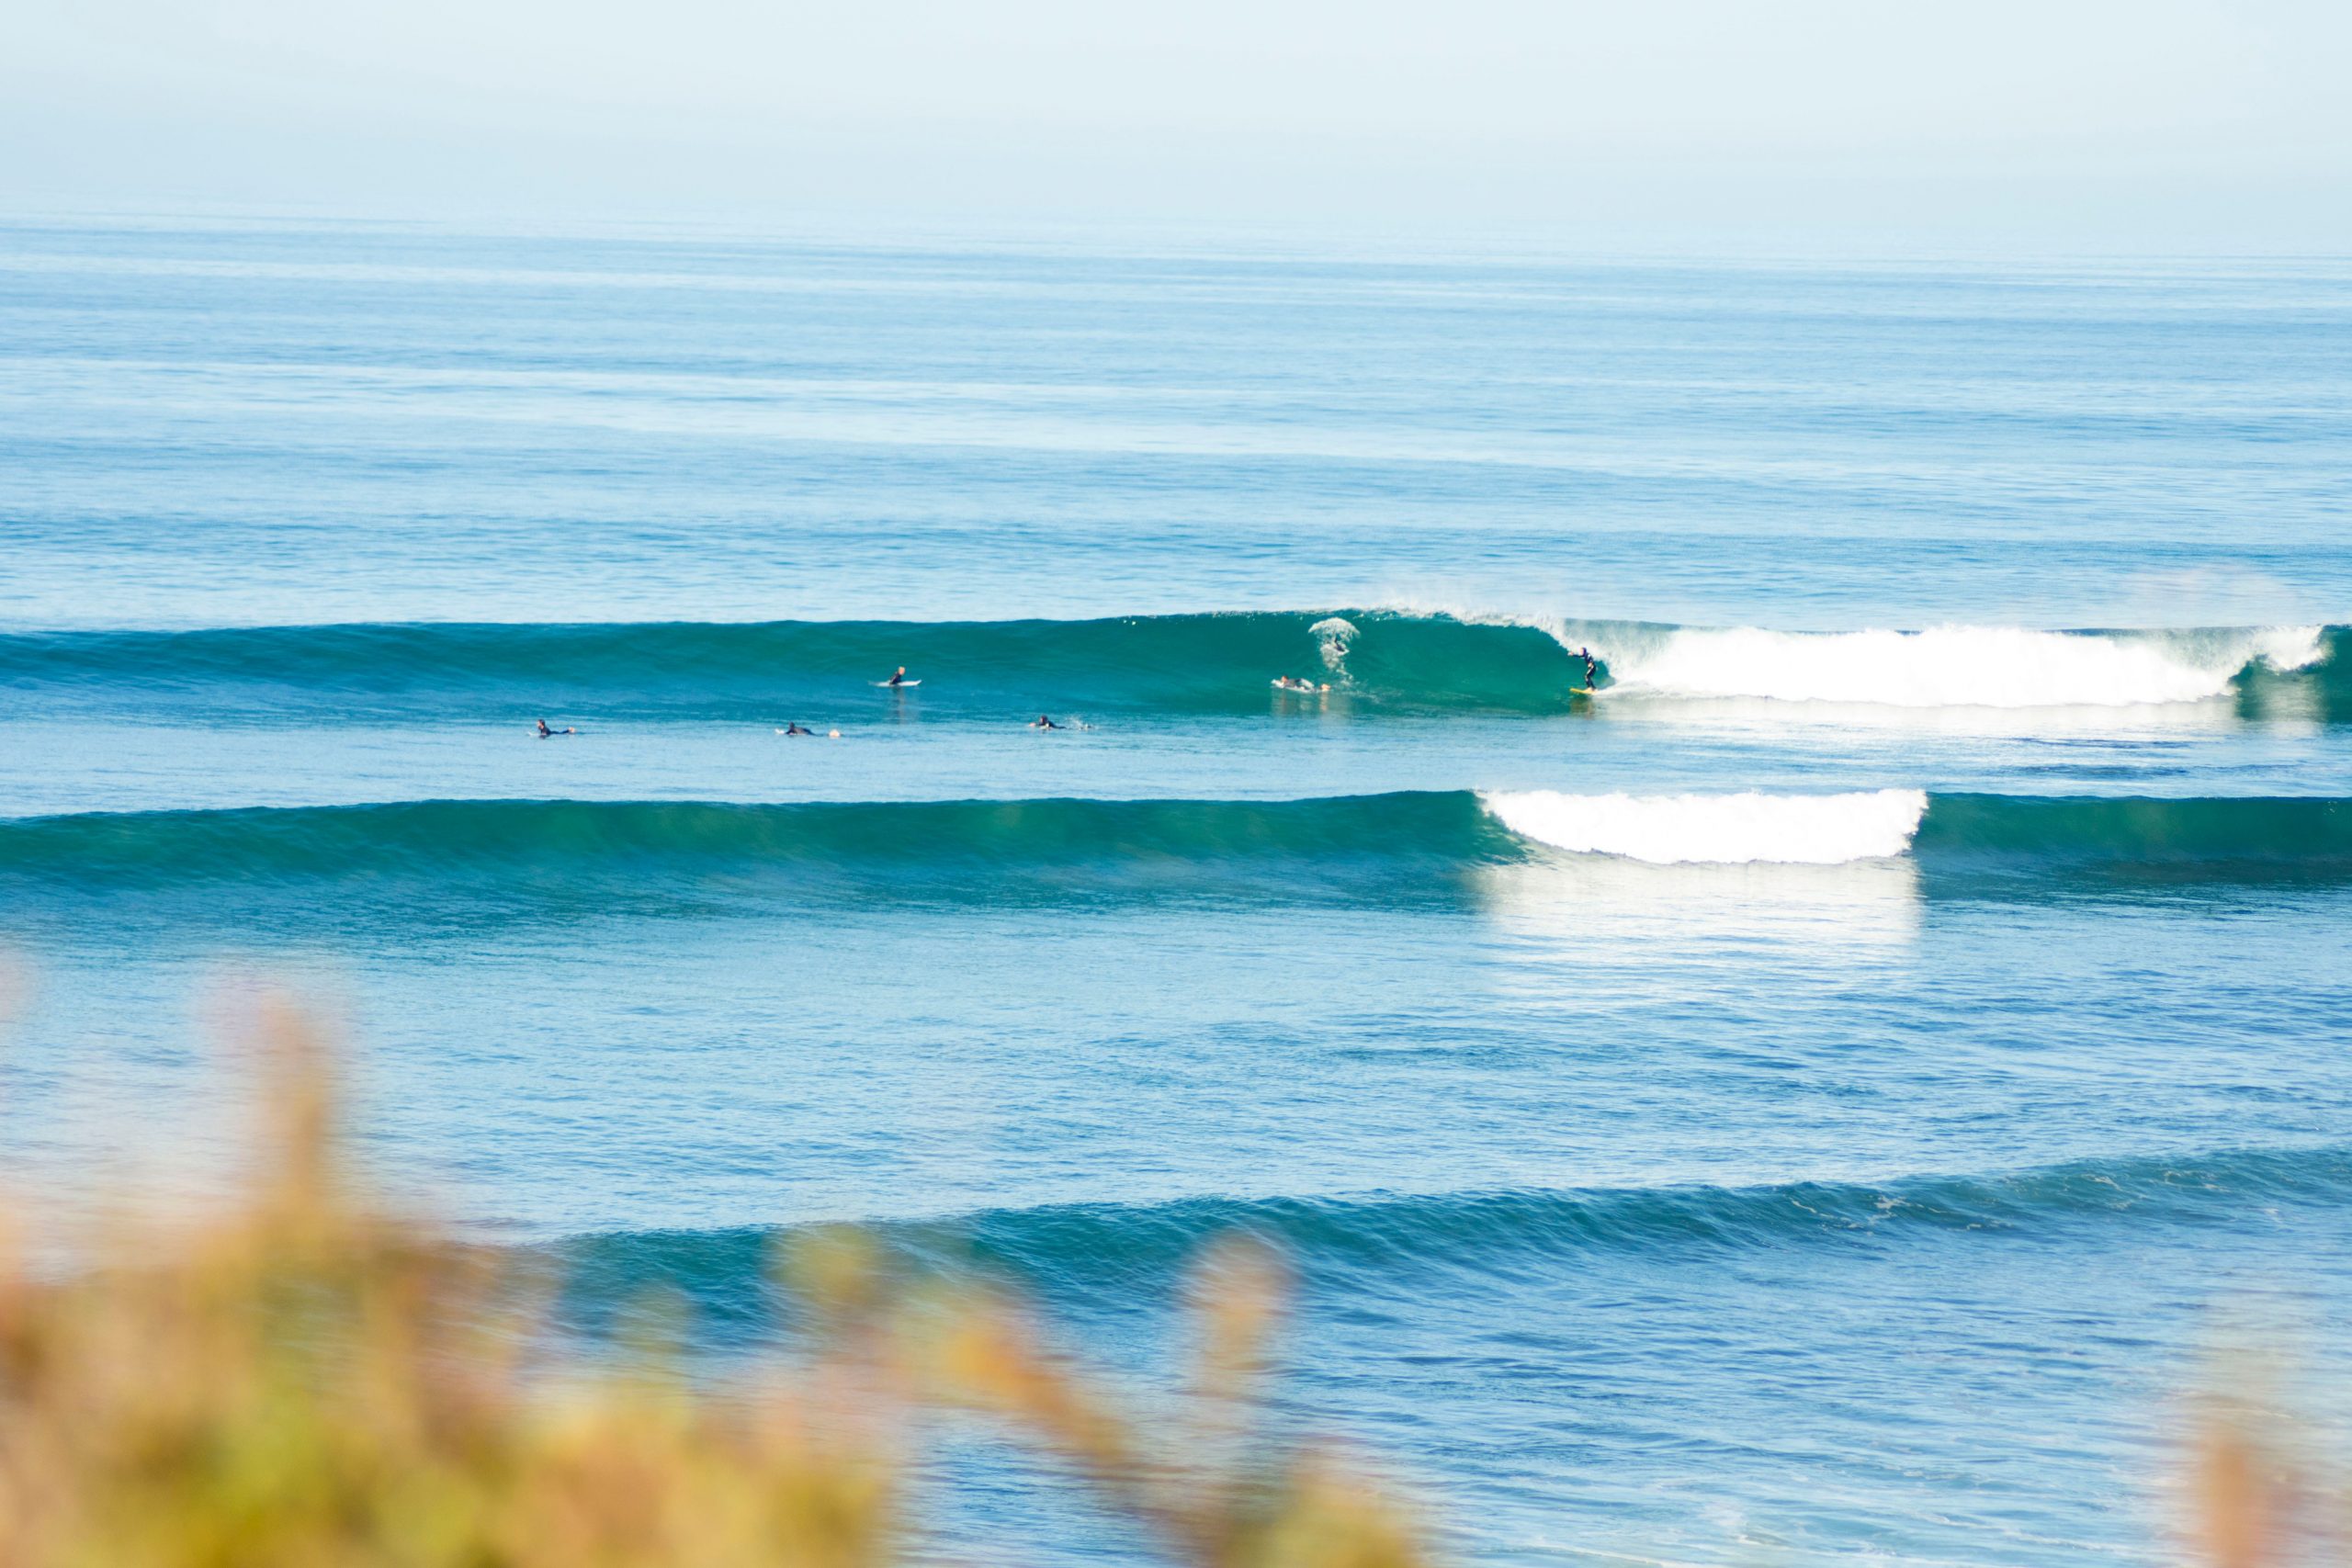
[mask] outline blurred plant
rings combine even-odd
[[[2196,1421],[2188,1488],[2193,1549],[2211,1568],[2273,1568],[2347,1562],[2346,1498],[2324,1483],[2312,1434],[2287,1415],[2275,1389],[2277,1369],[2267,1358],[2241,1353],[2228,1362],[2227,1392],[2204,1398]]]
[[[805,1237],[782,1262],[811,1326],[811,1354],[752,1367],[714,1393],[684,1378],[675,1346],[586,1356],[548,1328],[557,1282],[513,1251],[462,1245],[368,1205],[338,1161],[332,1059],[300,1020],[281,1010],[263,1029],[265,1122],[253,1178],[229,1208],[191,1221],[128,1216],[64,1265],[38,1262],[0,1208],[0,1568],[865,1568],[907,1555],[912,1445],[931,1411],[980,1412],[1057,1461],[1112,1510],[1143,1527],[1171,1560],[1203,1568],[1412,1568],[1430,1560],[1419,1534],[1386,1495],[1327,1450],[1289,1439],[1267,1419],[1270,1349],[1291,1292],[1282,1258],[1260,1244],[1230,1239],[1206,1250],[1189,1281],[1198,1360],[1180,1404],[1148,1420],[1120,1407],[1102,1384],[1051,1351],[1023,1303],[977,1284],[902,1279],[869,1235],[845,1229]],[[2194,1554],[2213,1568],[2267,1568],[2342,1560],[2342,1532],[2267,1398],[2209,1401],[2196,1431],[2188,1497]]]
[[[455,1243],[363,1202],[337,1159],[331,1058],[297,1018],[281,1010],[264,1025],[266,1129],[253,1180],[228,1211],[191,1220],[123,1219],[69,1268],[34,1266],[22,1245],[0,1245],[0,1562],[14,1568],[858,1568],[904,1554],[909,1447],[925,1409],[988,1412],[1062,1461],[1113,1506],[1150,1529],[1173,1560],[1224,1568],[1404,1568],[1427,1557],[1402,1515],[1327,1453],[1273,1439],[1262,1422],[1265,1351],[1287,1291],[1276,1258],[1240,1243],[1212,1250],[1194,1278],[1202,1359],[1185,1417],[1148,1424],[1115,1409],[1099,1384],[1048,1351],[1019,1303],[973,1286],[914,1285],[894,1279],[869,1239],[848,1232],[812,1238],[787,1259],[789,1280],[817,1326],[810,1356],[747,1372],[722,1392],[697,1391],[668,1353],[583,1358],[546,1329],[551,1285],[511,1253]]]

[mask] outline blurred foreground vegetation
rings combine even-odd
[[[0,1228],[0,1568],[832,1568],[985,1553],[987,1543],[926,1540],[909,1514],[922,1440],[945,1415],[979,1416],[1043,1452],[1174,1562],[1224,1568],[1402,1568],[1430,1561],[1418,1530],[1388,1496],[1325,1451],[1276,1439],[1259,1403],[1265,1348],[1284,1304],[1279,1261],[1244,1244],[1213,1249],[1195,1271],[1198,1357],[1192,1385],[1153,1420],[1138,1420],[1042,1345],[1019,1303],[976,1287],[893,1280],[854,1235],[808,1242],[782,1262],[818,1327],[809,1354],[744,1370],[718,1390],[691,1383],[659,1352],[583,1354],[548,1327],[553,1287],[511,1252],[458,1244],[368,1206],[338,1168],[328,1058],[295,1019],[279,1015],[267,1027],[266,1134],[255,1176],[234,1204],[195,1219],[126,1218],[70,1267],[39,1264]],[[2314,1561],[2306,1499],[2253,1422],[2217,1405],[2194,1452],[2187,1553],[2222,1568]]]
[[[966,1542],[922,1542],[906,1514],[916,1442],[942,1413],[978,1413],[1059,1461],[1077,1484],[1148,1532],[1172,1560],[1205,1564],[1397,1568],[1427,1560],[1411,1528],[1373,1490],[1314,1450],[1272,1444],[1256,1432],[1261,1350],[1281,1309],[1280,1269],[1256,1249],[1224,1248],[1199,1271],[1200,1366],[1177,1416],[1147,1424],[1132,1418],[1041,1344],[1019,1304],[976,1288],[890,1283],[855,1236],[819,1240],[785,1261],[820,1326],[809,1356],[747,1370],[717,1391],[693,1386],[659,1353],[583,1356],[547,1329],[550,1289],[511,1253],[455,1244],[367,1206],[336,1168],[328,1062],[305,1029],[285,1016],[270,1025],[267,1142],[256,1178],[228,1211],[175,1222],[126,1220],[72,1269],[38,1266],[18,1245],[0,1258],[0,1563],[11,1568],[734,1568],[888,1563],[920,1545],[952,1559]]]

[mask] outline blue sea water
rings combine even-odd
[[[2246,1343],[2287,1368],[2271,1397],[2322,1426],[2352,1409],[2352,269],[2334,262],[2035,265],[1608,261],[963,242],[893,248],[664,233],[486,236],[381,225],[155,222],[0,226],[0,936],[34,978],[0,1076],[7,1166],[59,1190],[120,1158],[216,1143],[205,1021],[253,975],[288,977],[348,1017],[369,1168],[474,1231],[565,1257],[598,1300],[677,1286],[717,1360],[785,1332],[764,1258],[795,1228],[842,1219],[1018,1277],[1088,1358],[1141,1379],[1166,1373],[1184,1260],[1227,1230],[1273,1236],[1300,1272],[1284,1410],[1406,1477],[1464,1562],[2151,1563],[2168,1560],[2185,1411]],[[1001,1455],[938,1510],[958,1559],[1098,1562],[1137,1546]]]

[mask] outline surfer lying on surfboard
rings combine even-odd
[[[1065,728],[1052,720],[1049,716],[1042,714],[1027,727],[1036,729],[1059,729]]]
[[[1328,693],[1330,689],[1328,683],[1319,685],[1306,679],[1285,675],[1273,678],[1272,684],[1277,689],[1290,692],[1310,694]]]
[[[578,734],[576,728],[569,727],[560,730],[551,729],[544,718],[537,720],[537,737],[542,739],[554,738],[560,736],[569,736]]]

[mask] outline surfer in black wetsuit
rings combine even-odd
[[[1587,691],[1594,688],[1597,665],[1587,646],[1578,649],[1584,664],[1584,684]]]
[[[1052,720],[1049,716],[1041,714],[1028,728],[1038,729],[1059,729],[1064,728]]]
[[[537,720],[537,737],[542,739],[577,734],[576,729],[568,727],[560,730],[551,729],[544,718]]]
[[[906,683],[906,668],[900,665],[885,683],[888,687],[898,688]]]
[[[813,736],[814,732],[798,725],[796,721],[788,722],[787,728],[783,732],[787,736],[801,736],[805,737]]]

